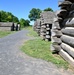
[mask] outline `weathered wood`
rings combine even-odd
[[[74,28],[73,27],[71,28],[68,27],[66,30],[66,28],[61,30],[62,32],[63,33],[70,36],[74,36]]]
[[[48,27],[49,27],[49,24],[45,25]]]
[[[56,52],[57,50],[59,52],[61,49],[60,45],[56,44],[53,43],[52,45]]]
[[[48,32],[47,30],[46,34],[50,34],[49,30]]]
[[[58,22],[60,22],[64,20],[60,17],[58,17]]]
[[[70,11],[68,18],[69,17],[70,18],[74,17],[74,10]]]
[[[66,35],[62,35],[61,38],[61,39],[64,43],[68,44],[73,47],[74,47],[74,37],[71,37]]]
[[[72,3],[71,8],[71,10],[74,10],[74,3]]]
[[[56,51],[55,50],[55,49],[51,43],[50,47],[52,52]]]
[[[46,28],[46,26],[44,25],[42,25],[41,28]]]
[[[44,41],[45,37],[46,36],[41,35],[40,36]]]
[[[62,43],[61,46],[63,50],[64,50],[70,55],[74,58],[74,48],[64,43]]]
[[[50,28],[46,28],[46,30],[50,30]]]
[[[46,32],[46,30],[44,29],[39,30],[42,32]]]
[[[74,18],[70,18],[66,21],[65,26],[70,27],[74,27]]]
[[[41,33],[41,35],[46,35],[46,33]]]
[[[50,35],[46,35],[46,38],[50,38]]]
[[[58,37],[62,36],[62,32],[60,30],[54,29],[56,30],[51,30],[52,34],[51,32],[52,36],[57,36]]]
[[[53,43],[61,44],[62,42],[60,38],[55,37],[51,37]]]
[[[74,59],[66,52],[62,49],[61,49],[59,53],[63,58],[67,61],[74,67]]]
[[[53,31],[55,29],[61,29],[59,23],[60,22],[54,22],[52,26]]]
[[[71,10],[71,6],[62,6],[61,9],[67,9],[65,10],[69,11]]]
[[[62,6],[69,6],[73,3],[69,1],[64,1],[60,3],[59,6],[59,7]]]

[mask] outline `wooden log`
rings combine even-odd
[[[50,35],[46,35],[46,38],[51,38]]]
[[[39,36],[43,39],[45,39],[45,36],[41,35]]]
[[[67,27],[67,28],[61,30],[63,34],[69,35],[70,36],[74,36],[74,28],[73,27],[71,28]]]
[[[53,43],[52,45],[55,50],[55,51],[59,52],[61,49],[60,45],[56,44]]]
[[[60,17],[58,17],[58,22],[60,22],[64,20]]]
[[[61,39],[64,43],[68,44],[73,47],[74,47],[74,37],[71,37],[66,35],[62,35],[61,38]]]
[[[51,51],[54,52],[56,51],[52,44],[50,46]]]
[[[46,26],[44,25],[42,25],[41,28],[46,28]]]
[[[74,67],[74,59],[66,52],[62,49],[61,49],[59,53],[59,55],[60,55],[68,62]]]
[[[65,26],[70,27],[74,27],[74,18],[70,18],[65,22]]]
[[[74,10],[74,3],[72,3],[71,8],[71,10]]]
[[[46,33],[41,33],[41,35],[46,35]]]
[[[62,49],[68,53],[68,54],[74,58],[74,48],[64,43],[61,44]]]
[[[60,38],[55,37],[51,37],[53,43],[61,44],[62,42]]]
[[[74,17],[74,10],[70,11],[68,18],[69,17],[70,18]]]
[[[46,32],[46,30],[44,29],[39,30],[42,32]]]
[[[58,37],[62,36],[62,34],[61,30],[60,30],[54,29],[56,30],[51,30],[52,37],[53,36],[57,36]]]
[[[62,6],[61,9],[67,9],[65,10],[69,11],[71,10],[71,6]]]
[[[45,29],[49,31],[50,29],[51,28],[47,28]]]
[[[46,28],[49,28],[49,24],[45,25],[48,27]]]
[[[69,6],[73,3],[69,1],[64,1],[60,3],[59,6],[59,7],[62,6]]]
[[[57,17],[53,19],[53,22],[58,22],[58,17]],[[58,11],[59,12],[58,10],[55,14],[57,15]]]
[[[59,23],[60,22],[54,22],[52,26],[53,31],[55,29],[61,29]]]
[[[57,13],[57,17],[58,16],[62,14],[63,15],[67,13],[67,10],[63,9],[59,10],[59,12]]]
[[[42,27],[38,26],[36,27],[39,29]]]
[[[48,31],[46,31],[46,34],[50,34],[50,32]]]

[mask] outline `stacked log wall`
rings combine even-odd
[[[38,19],[34,22],[33,30],[36,31],[39,36],[40,36],[41,25],[41,21],[42,20]]]
[[[17,31],[20,30],[21,26],[20,28],[20,24],[15,23],[11,22],[0,22],[0,31],[16,31],[17,28]]]
[[[58,51],[59,54],[67,61],[74,67],[74,0],[65,0],[59,4],[59,7],[61,7],[60,11],[57,13],[58,18],[58,22],[61,29],[60,28],[60,32],[59,32],[57,28],[55,28],[57,29],[57,33],[54,33],[53,31],[55,31],[55,29],[54,29],[53,29],[55,26],[54,25],[56,25],[55,22],[55,20],[53,24],[52,33],[52,38],[53,44],[56,42],[57,44],[58,47],[56,48],[54,47],[56,46],[52,45],[55,52]],[[57,40],[55,39],[53,39],[53,35],[57,35],[56,36],[57,39],[57,37],[60,33],[61,34],[61,36],[59,36],[60,43],[59,43],[55,41]]]

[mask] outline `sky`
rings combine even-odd
[[[28,17],[29,13],[32,8],[38,8],[42,10],[44,10],[44,9],[49,7],[53,9],[55,11],[59,9],[58,6],[58,0],[0,0],[0,10],[4,10],[5,11],[10,12],[14,15],[20,19],[20,18],[29,19]]]

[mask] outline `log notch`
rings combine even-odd
[[[60,48],[59,54],[67,61],[74,67],[74,0],[64,0],[63,2],[59,3],[59,7],[61,7],[60,12],[56,15],[61,18],[62,18],[61,23],[59,19],[59,22],[61,28],[62,36],[60,38],[61,42],[62,41],[60,45],[61,49]]]

